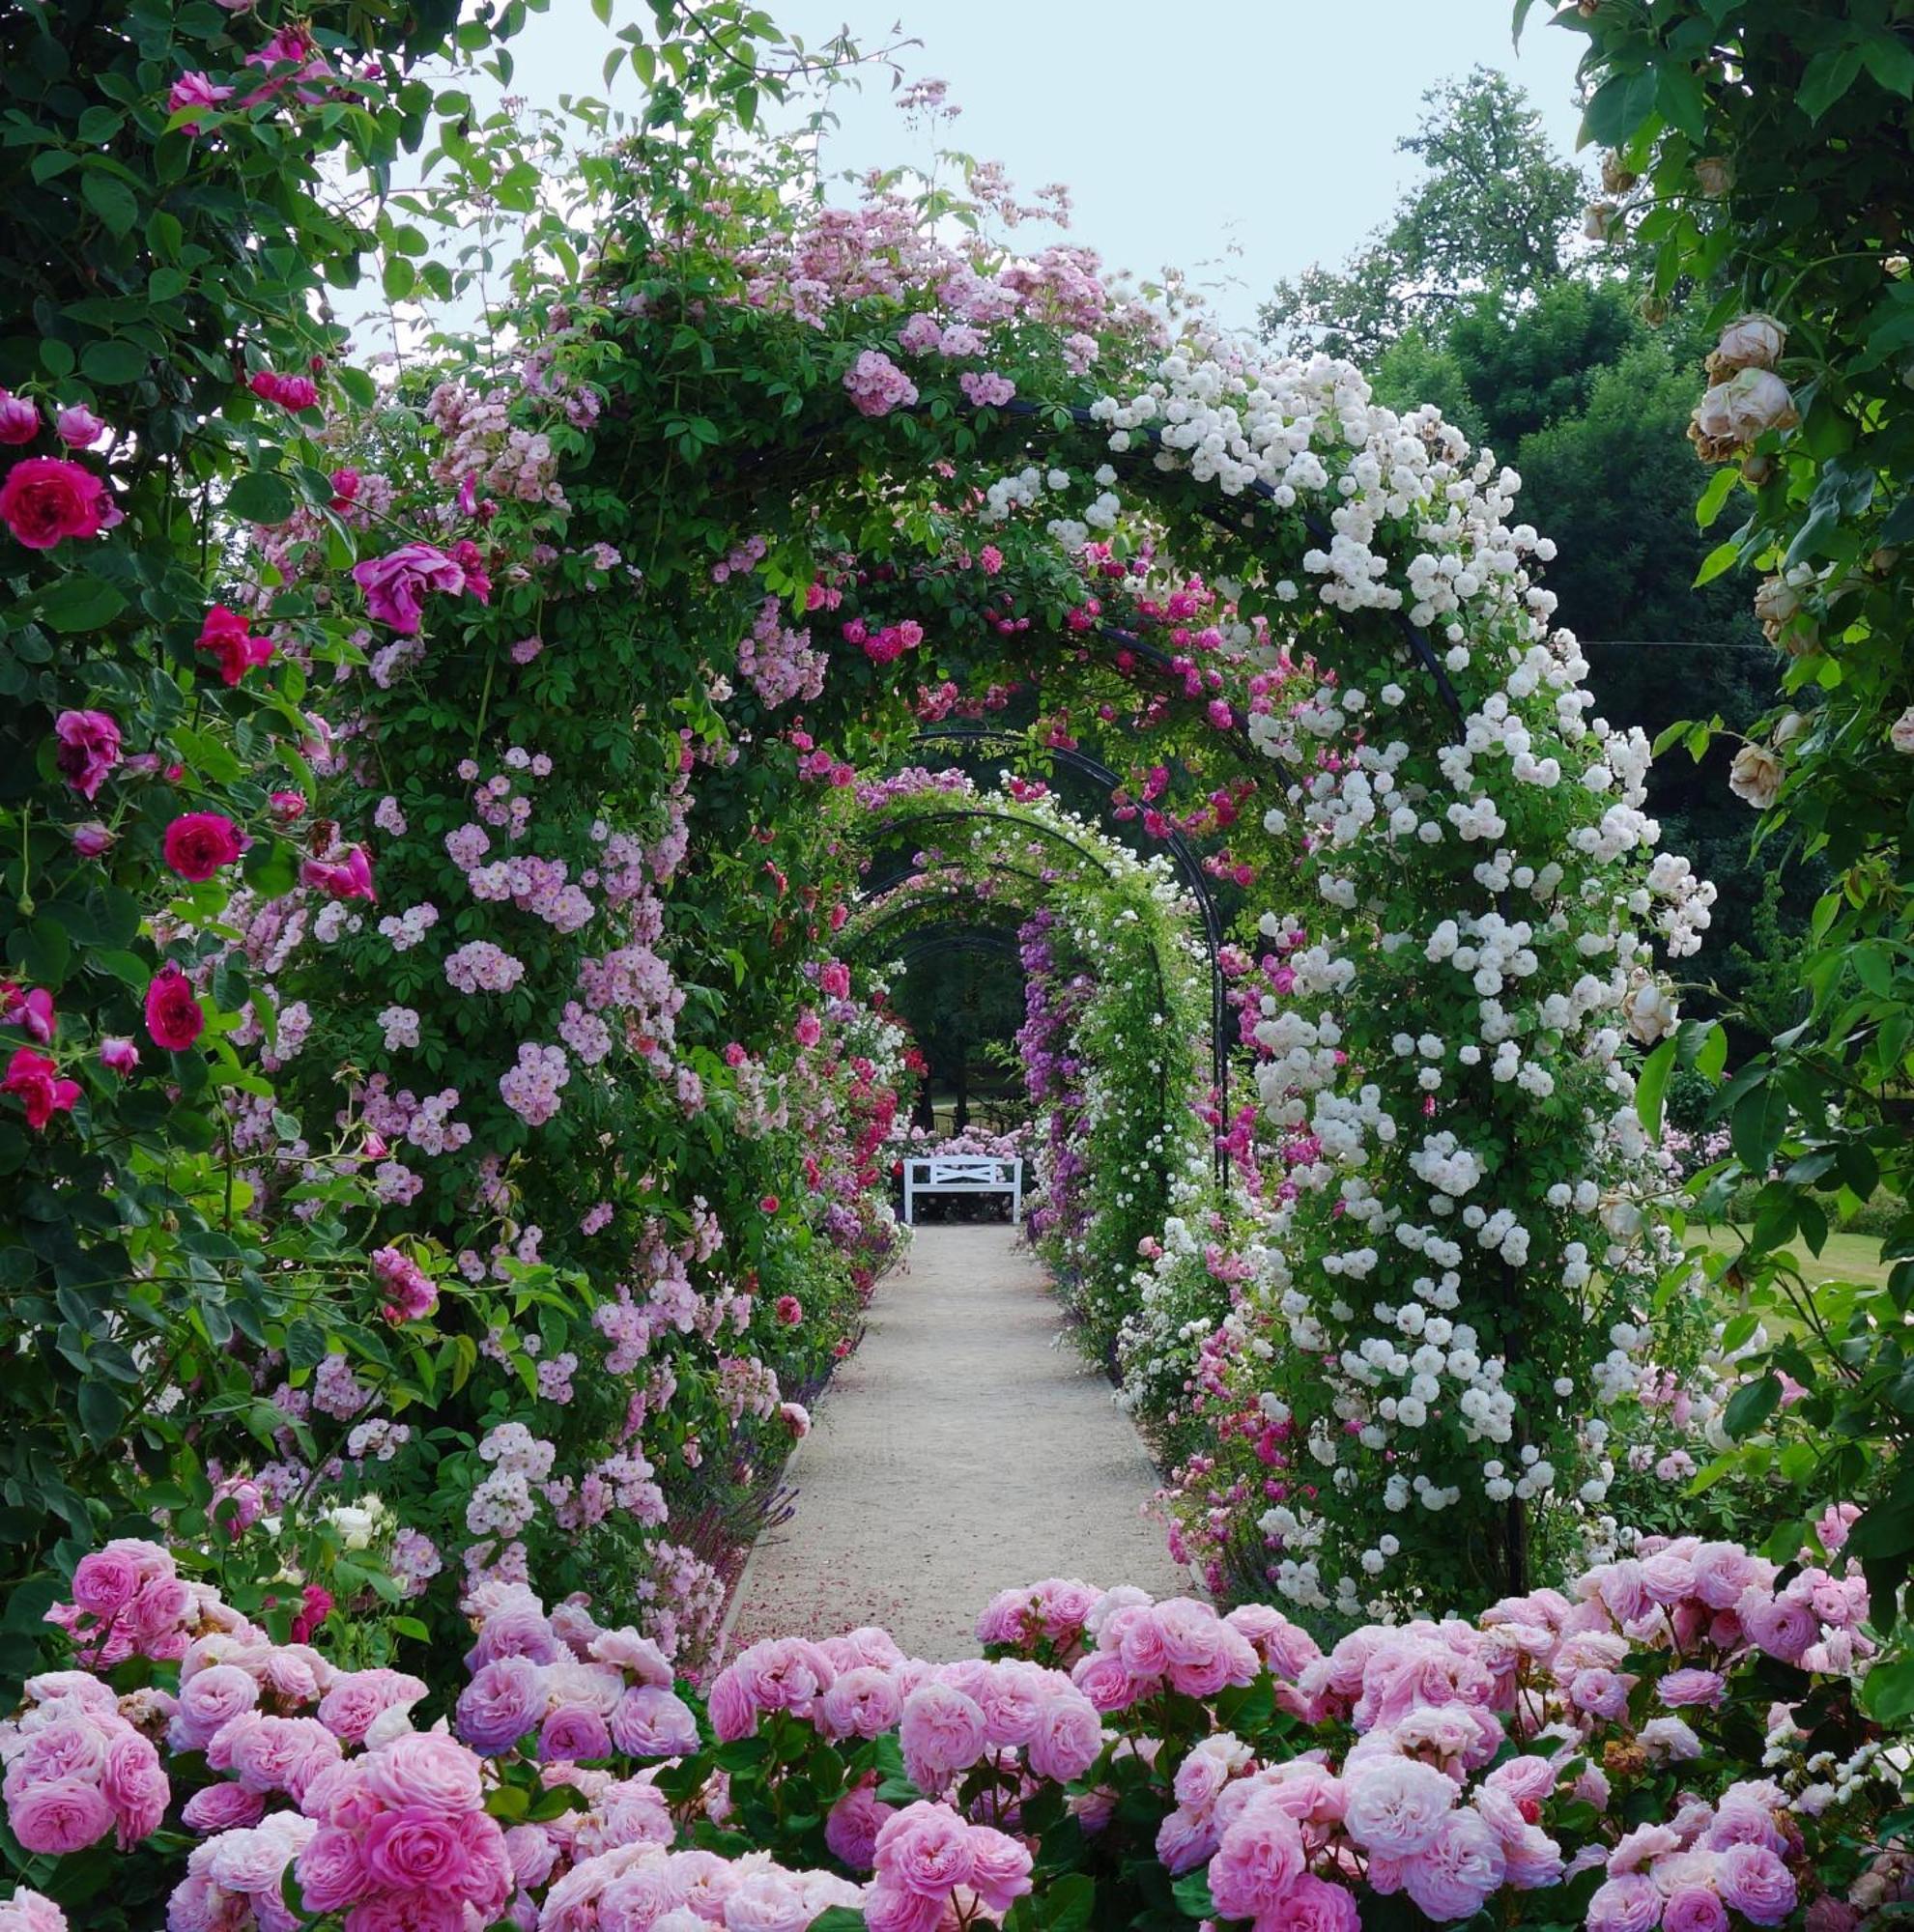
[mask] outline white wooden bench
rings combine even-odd
[[[914,1203],[918,1194],[954,1194],[1007,1193],[1012,1197],[1012,1226],[1021,1222],[1022,1159],[973,1155],[935,1155],[907,1158],[904,1163],[904,1223],[914,1226]]]

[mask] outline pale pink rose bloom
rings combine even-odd
[[[867,1779],[847,1792],[832,1805],[825,1819],[825,1840],[833,1855],[854,1871],[868,1872],[872,1868],[877,1833],[892,1815],[895,1808],[876,1798],[874,1785]]]
[[[1053,1695],[1042,1706],[1028,1750],[1029,1767],[1038,1776],[1068,1784],[1085,1775],[1100,1753],[1103,1742],[1101,1717],[1090,1700],[1073,1690]]]
[[[114,1827],[112,1805],[95,1784],[78,1778],[61,1778],[27,1786],[11,1796],[7,1805],[8,1821],[16,1839],[30,1852],[63,1856],[94,1844]]]
[[[1716,1886],[1724,1903],[1759,1927],[1783,1924],[1797,1903],[1795,1879],[1773,1850],[1755,1843],[1738,1843],[1723,1851],[1716,1864]]]
[[[1365,1761],[1346,1777],[1345,1831],[1359,1847],[1386,1858],[1406,1858],[1434,1841],[1442,1820],[1455,1804],[1456,1785],[1443,1772],[1410,1759],[1381,1758]]]
[[[968,1768],[983,1754],[986,1735],[983,1714],[975,1701],[951,1686],[933,1683],[919,1687],[905,1701],[899,1728],[900,1743],[911,1779],[924,1789],[937,1789],[955,1773]]]
[[[1443,1818],[1435,1840],[1421,1850],[1403,1858],[1402,1866],[1403,1889],[1423,1913],[1439,1922],[1471,1918],[1503,1882],[1506,1859],[1498,1838],[1478,1813],[1463,1807]]]
[[[1300,1830],[1295,1819],[1269,1793],[1258,1793],[1226,1829],[1208,1874],[1211,1892],[1221,1917],[1261,1919],[1275,1913],[1304,1868],[1306,1860]]]
[[[1598,1889],[1589,1901],[1585,1921],[1587,1932],[1649,1932],[1660,1920],[1663,1903],[1659,1890],[1650,1878],[1638,1873],[1609,1880]]]

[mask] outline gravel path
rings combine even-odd
[[[1008,1225],[920,1227],[906,1272],[895,1271],[878,1286],[863,1345],[837,1373],[786,1476],[799,1492],[793,1519],[761,1538],[742,1577],[728,1651],[771,1634],[831,1635],[871,1622],[888,1628],[906,1652],[938,1660],[977,1654],[974,1618],[996,1590],[1061,1574],[1102,1585],[1132,1581],[1159,1596],[1189,1591],[1189,1578],[1167,1555],[1160,1526],[1141,1517],[1157,1478],[1134,1429],[1113,1405],[1108,1381],[1059,1336],[1063,1317],[1041,1264],[1014,1245]]]

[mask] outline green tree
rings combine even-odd
[[[1421,160],[1427,175],[1409,192],[1392,220],[1338,270],[1318,265],[1278,285],[1260,313],[1266,337],[1290,346],[1321,347],[1367,364],[1411,326],[1436,328],[1474,298],[1486,294],[1498,304],[1512,305],[1567,273],[1586,189],[1579,169],[1556,156],[1525,93],[1500,71],[1479,67],[1426,90],[1419,126],[1395,146]]]

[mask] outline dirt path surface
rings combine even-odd
[[[1014,1246],[1008,1226],[920,1227],[906,1272],[893,1272],[876,1290],[863,1345],[836,1375],[787,1477],[798,1492],[795,1516],[761,1539],[743,1577],[728,1652],[769,1634],[831,1635],[868,1623],[886,1626],[906,1652],[938,1660],[978,1653],[973,1620],[996,1590],[1061,1574],[1102,1585],[1132,1581],[1158,1596],[1189,1591],[1188,1577],[1167,1555],[1160,1527],[1140,1513],[1157,1484],[1154,1468],[1130,1423],[1114,1407],[1108,1381],[1059,1338],[1063,1314],[1037,1261]]]

